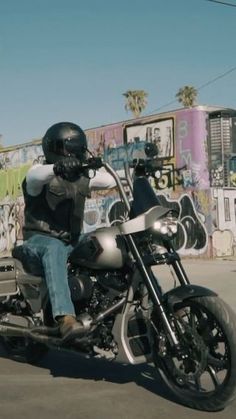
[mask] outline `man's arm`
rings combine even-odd
[[[36,164],[31,167],[28,172],[26,176],[26,188],[28,193],[32,196],[36,196],[40,194],[42,190],[44,185],[50,182],[51,180],[55,175],[53,169],[53,164],[42,165],[40,164]]]
[[[107,189],[111,189],[117,186],[115,180],[111,174],[107,172],[104,168],[103,168],[96,171],[95,177],[90,180],[89,186],[91,190]],[[116,172],[120,178],[124,177],[124,170],[117,170]]]
[[[28,172],[26,176],[26,188],[28,193],[33,196],[36,196],[40,194],[43,188],[43,186],[51,181],[55,175],[53,168],[55,166],[52,164],[45,164],[47,165],[36,164],[31,167]],[[90,180],[89,186],[91,190],[111,189],[116,187],[116,183],[112,175],[108,173],[105,169],[101,169],[96,172],[95,177]],[[122,170],[117,171],[119,176],[124,175],[124,171]]]
[[[107,189],[111,189],[115,187],[116,185],[114,178],[108,173],[103,169],[99,169],[101,170],[97,170],[95,175],[91,180],[90,178],[89,188],[92,190]]]

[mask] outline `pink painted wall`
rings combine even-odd
[[[205,111],[194,109],[187,109],[189,110],[178,111],[176,114],[176,132],[175,139],[176,161],[177,168],[187,164],[187,169],[191,170],[193,185],[196,189],[206,189],[210,188],[208,164],[207,145],[207,140],[206,119],[207,115]]]

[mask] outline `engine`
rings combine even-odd
[[[74,303],[76,314],[77,315],[87,312],[91,317],[95,318],[119,301],[121,297],[127,289],[129,282],[127,273],[126,275],[120,271],[104,272],[99,272],[96,277],[92,277],[85,273],[76,270],[69,275],[69,282],[71,291],[72,299]],[[113,358],[117,352],[117,345],[113,338],[112,331],[116,314],[110,314],[99,324],[90,342],[88,338],[85,350],[88,351],[89,347],[98,354],[99,357]]]
[[[81,272],[80,269],[74,269],[69,272],[69,285],[71,293],[71,297],[75,307],[78,306],[78,312],[82,311],[86,308],[90,315],[93,316],[106,309],[115,302],[128,287],[129,282],[128,275],[121,271],[101,272],[99,271],[96,277],[92,277],[86,272]]]
[[[77,271],[71,271],[73,272],[69,272],[68,279],[70,289],[71,293],[71,298],[74,304],[78,302],[83,305],[87,303],[91,299],[93,292],[94,285],[92,280],[90,276],[86,274],[83,274]]]

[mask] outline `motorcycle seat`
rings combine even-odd
[[[23,251],[23,247],[24,246],[20,245],[15,247],[12,251],[12,255],[15,260],[16,258],[17,279],[19,283],[23,284],[40,285],[43,280],[43,277],[39,273],[34,271],[34,265],[30,263],[29,259],[28,259]]]
[[[38,286],[42,283],[43,279],[41,276],[37,276],[30,273],[25,270],[21,261],[17,260],[16,259],[17,278],[18,283],[23,285],[24,284],[36,285]]]

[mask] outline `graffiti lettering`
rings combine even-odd
[[[178,129],[178,137],[182,139],[186,138],[188,135],[188,122],[185,120],[181,120],[180,122],[179,120]]]
[[[23,199],[19,198],[16,202],[10,202],[0,205],[0,252],[3,253],[8,254],[16,242],[22,240],[22,236],[23,214],[24,206]]]
[[[130,143],[126,145],[120,146],[116,148],[106,148],[104,154],[104,159],[110,164],[111,164],[114,169],[117,170],[123,169],[123,167],[124,161],[128,161],[130,163],[136,158],[146,158],[144,148],[146,143],[142,141],[143,142],[134,143]]]
[[[178,233],[174,242],[175,248],[183,254],[197,254],[205,252],[207,245],[208,241],[208,237],[206,229],[199,216],[195,208],[194,203],[189,195],[185,194],[181,196],[178,200],[169,199],[164,195],[157,195],[163,206],[166,206],[179,212],[179,216],[178,218],[179,222]]]
[[[192,199],[189,195],[185,194],[178,199],[171,199],[163,194],[157,194],[159,200],[162,205],[169,208],[178,214],[178,232],[175,239],[173,241],[174,246],[179,253],[183,255],[197,255],[205,253],[208,243],[208,235],[205,226],[202,221],[201,216],[195,209],[195,205]],[[127,219],[127,212],[123,203],[117,198],[112,201],[104,210],[106,214],[106,225],[115,225]],[[94,219],[94,212],[93,209],[91,213],[86,216],[91,215],[90,219]]]
[[[144,149],[146,142],[139,142],[137,143],[129,143],[126,145],[115,148],[107,149],[105,151],[104,158],[115,170],[119,170],[123,169],[124,161],[133,162],[133,159],[145,159],[146,157]],[[161,190],[168,188],[173,188],[178,185],[183,185],[183,177],[180,171],[186,168],[185,166],[179,169],[175,169],[172,164],[168,164],[159,169],[158,171],[159,176],[157,176],[154,182],[156,189]]]
[[[16,198],[22,194],[21,188],[21,184],[29,168],[29,165],[25,165],[18,168],[14,168],[0,171],[0,199],[4,198],[8,196],[12,198]]]
[[[171,189],[169,188],[175,189],[175,186],[183,185],[183,176],[181,172],[181,171],[185,169],[185,166],[181,168],[177,169],[173,168],[173,165],[164,165],[162,169],[159,170],[159,177],[155,179],[154,185],[157,190]]]
[[[178,129],[179,149],[179,155],[181,156],[182,160],[183,163],[187,165],[187,167],[191,167],[191,150],[188,148],[184,148],[183,144],[185,139],[187,139],[189,131],[188,128],[188,122],[185,120],[180,120],[178,124]]]

